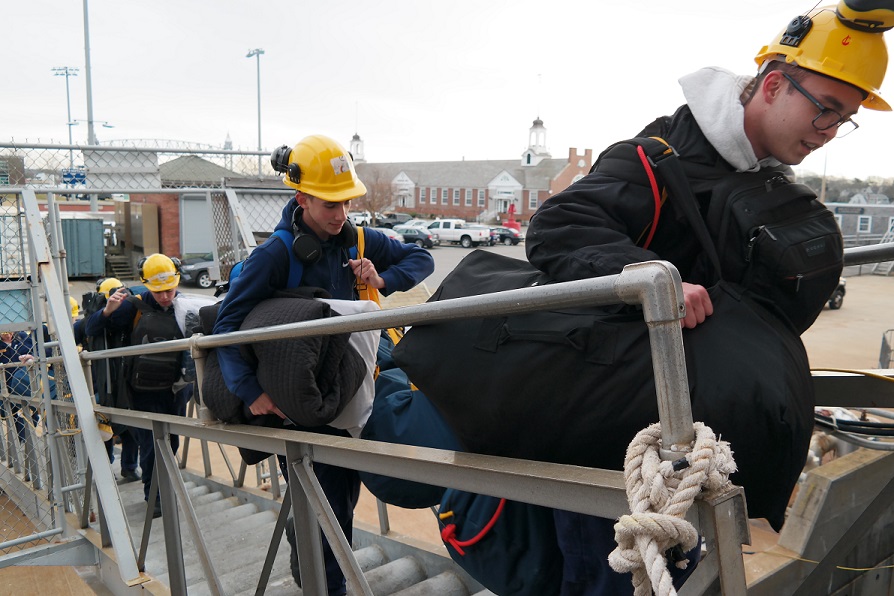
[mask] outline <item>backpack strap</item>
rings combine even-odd
[[[614,177],[624,180],[633,181],[641,177],[644,171],[653,196],[655,208],[652,221],[644,227],[635,242],[643,248],[648,249],[654,237],[662,207],[667,198],[668,194],[666,187],[660,189],[654,172],[657,163],[669,157],[674,155],[674,150],[665,140],[659,137],[638,137],[615,143],[602,152],[591,168],[590,173],[598,170]],[[634,147],[640,163],[636,165],[628,159],[624,159],[611,155],[611,151],[621,145],[630,145]]]
[[[132,330],[135,329],[144,312],[152,310],[150,306],[142,300],[141,296],[137,295],[130,295],[125,298],[125,301],[129,302],[135,307],[136,313],[133,321]]]
[[[280,239],[285,245],[290,258],[289,271],[287,286],[289,288],[297,288],[300,284],[303,274],[303,264],[292,249],[292,245],[294,238],[293,232],[283,229],[279,229],[274,231],[273,235]]]
[[[358,276],[356,279],[356,287],[360,300],[370,300],[381,306],[379,290],[368,285]],[[356,255],[351,258],[362,259],[365,251],[365,236],[363,226],[358,226],[357,230],[358,236],[356,250]],[[385,329],[392,342],[396,345],[404,337],[404,328],[392,328]],[[376,370],[376,377],[378,372]]]
[[[645,227],[637,241],[637,245],[646,236],[643,248],[647,248],[651,242],[659,220],[661,208],[668,196],[674,196],[674,205],[678,207],[690,225],[696,237],[708,256],[717,273],[718,279],[721,274],[719,257],[715,245],[709,233],[677,153],[665,140],[659,137],[638,137],[613,144],[602,153],[590,171],[598,170],[624,180],[636,180],[644,170],[655,200],[655,211],[652,222]],[[619,159],[607,154],[615,147],[624,144],[634,145],[643,170],[632,164],[629,159]],[[659,183],[664,184],[659,191]]]
[[[358,276],[355,284],[360,300],[373,300],[376,304],[380,304],[380,298],[378,290],[368,285]],[[362,226],[358,226],[357,231],[357,259],[363,259],[365,248],[365,234]]]
[[[675,198],[674,205],[678,206],[692,227],[693,232],[707,254],[716,272],[718,279],[722,277],[719,255],[704,220],[699,211],[698,205],[680,161],[677,153],[671,147],[672,155],[655,163],[655,169],[664,181],[666,187]]]

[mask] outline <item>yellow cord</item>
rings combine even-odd
[[[818,564],[821,562],[808,559],[776,552],[768,551],[761,553],[754,551],[743,551],[743,555],[752,555],[763,554],[785,558],[813,564]],[[834,566],[838,569],[848,571],[853,571],[866,572],[876,570],[894,568],[894,564],[890,565],[862,568],[856,567]]]
[[[837,372],[857,374],[890,382],[894,382],[894,378],[893,378],[863,370],[851,369],[825,368],[812,368],[811,372],[819,371],[826,372]]]

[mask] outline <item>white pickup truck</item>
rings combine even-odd
[[[459,244],[465,248],[477,247],[480,244],[488,244],[490,240],[490,231],[486,228],[469,228],[466,221],[459,219],[438,219],[429,224],[428,229],[433,233],[437,233],[442,244],[448,243]]]

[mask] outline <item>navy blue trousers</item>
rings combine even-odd
[[[314,462],[313,467],[322,489],[350,545],[352,541],[353,516],[360,492],[360,480],[358,471],[317,462]],[[327,583],[328,596],[346,596],[346,584],[344,575],[338,564],[327,538],[323,534],[322,539],[323,556]],[[320,427],[310,428],[286,426],[287,429],[305,430],[318,433],[346,437],[351,436],[345,431],[328,427]],[[285,457],[278,456],[280,467],[287,482],[289,478]],[[301,490],[299,485],[295,490]]]
[[[192,394],[192,384],[185,389],[176,394],[169,392],[139,392],[135,391],[131,392],[132,409],[145,412],[184,416],[186,411],[186,404]],[[155,456],[152,430],[133,427],[129,427],[128,431],[132,434],[139,451],[139,462],[142,473],[141,477],[144,487],[144,500],[148,500],[155,460]],[[176,455],[179,446],[179,435],[170,434],[170,442],[172,450]]]
[[[121,442],[121,471],[127,470],[134,471],[138,468],[139,447],[132,431],[135,430],[130,427],[121,427],[124,429],[119,435]]]

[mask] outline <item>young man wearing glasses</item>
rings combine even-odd
[[[705,194],[720,175],[751,172],[800,164],[812,151],[858,128],[853,118],[859,108],[888,111],[892,109],[878,94],[887,66],[887,52],[882,33],[894,26],[894,1],[878,1],[879,8],[869,13],[855,13],[843,1],[836,7],[819,8],[797,18],[754,58],[760,67],[757,76],[738,76],[719,67],[708,67],[680,79],[687,102],[672,115],[658,118],[636,136],[659,136],[677,151],[704,215],[707,207]],[[689,275],[701,250],[670,198],[662,205],[661,218],[648,251],[637,244],[640,232],[650,224],[656,205],[649,187],[637,181],[622,180],[602,172],[598,163],[589,175],[545,202],[532,219],[526,239],[526,252],[531,263],[561,281],[616,274],[627,264],[657,259],[669,260],[681,271],[686,307],[685,328],[694,328],[713,312],[705,287]],[[634,150],[630,145],[611,148],[611,157],[639,163]],[[819,307],[829,296],[816,296]]]
[[[687,102],[672,115],[657,119],[636,136],[659,137],[673,148],[690,190],[662,196],[668,185],[659,172],[655,186],[648,181],[652,171],[645,154],[640,160],[635,143],[619,143],[604,151],[588,176],[547,200],[532,218],[525,242],[529,262],[560,282],[616,274],[629,264],[658,259],[670,261],[681,274],[686,313],[683,325],[688,331],[704,323],[715,311],[707,289],[719,275],[739,286],[765,309],[787,344],[801,345],[798,335],[813,323],[837,285],[843,259],[840,232],[828,212],[809,193],[786,223],[798,230],[810,230],[821,211],[825,221],[822,240],[802,242],[787,254],[809,257],[821,250],[835,258],[813,279],[773,277],[783,257],[770,264],[769,251],[750,251],[750,245],[761,229],[735,230],[734,244],[722,243],[726,228],[716,212],[729,213],[732,198],[759,179],[753,205],[768,205],[760,189],[776,184],[812,152],[858,127],[853,118],[859,108],[888,111],[892,109],[878,94],[888,64],[883,32],[894,27],[894,0],[861,3],[862,13],[852,9],[842,0],[836,7],[817,8],[794,19],[755,59],[759,67],[757,76],[739,76],[718,67],[705,68],[679,80]],[[614,546],[612,521],[559,511],[554,513],[559,543],[564,558],[562,596],[631,593],[630,578],[611,571],[605,561]],[[790,456],[794,469],[785,468],[783,481],[793,488],[806,452],[813,423],[813,397],[808,388],[788,404],[803,428],[773,449]],[[747,431],[738,435],[735,420],[712,427],[736,448],[748,448]],[[707,228],[720,254],[720,272],[709,260],[695,230]],[[765,517],[778,531],[789,494],[780,489],[781,505],[756,516]],[[697,202],[687,214],[680,205]],[[697,225],[699,215],[707,225]]]

